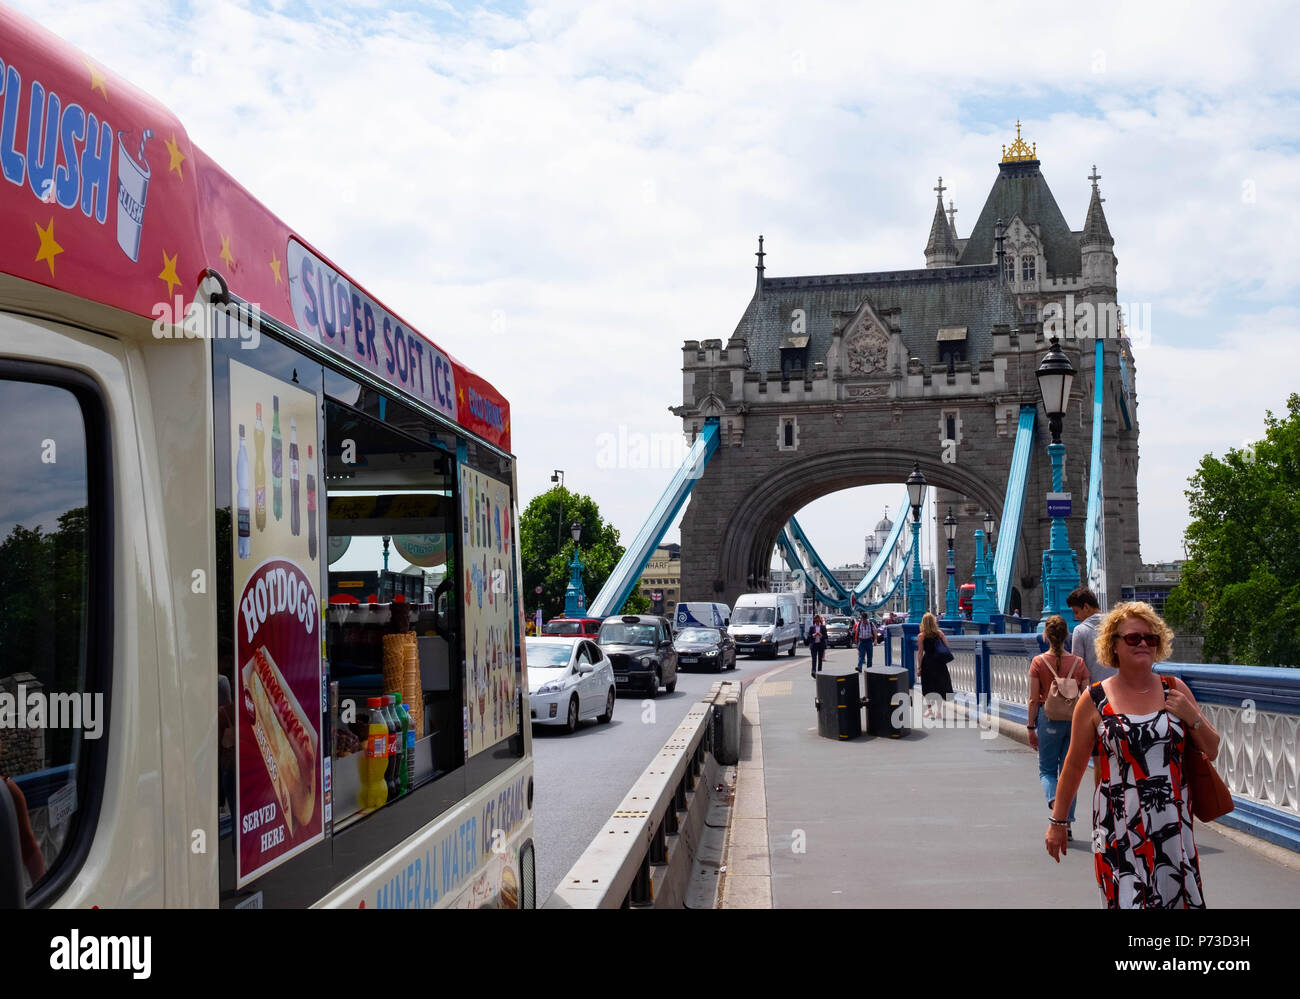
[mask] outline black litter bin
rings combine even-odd
[[[817,675],[818,734],[827,738],[845,740],[856,738],[862,734],[861,719],[861,702],[858,676],[857,672],[844,675],[821,673]]]
[[[907,733],[911,712],[909,674],[906,669],[889,667],[874,667],[865,670],[866,686],[868,731],[870,735],[898,738]]]

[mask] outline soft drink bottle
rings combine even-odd
[[[254,480],[255,510],[256,526],[260,533],[266,528],[266,479],[264,455],[265,449],[265,433],[262,417],[262,406],[260,402],[256,404],[256,414],[254,434],[255,450]]]
[[[249,463],[246,449],[245,426],[240,423],[236,473],[237,485],[237,522],[238,554],[241,559],[251,557],[249,474]]]
[[[400,791],[403,795],[408,792],[413,782],[414,774],[414,765],[415,733],[410,715],[409,708],[402,700],[402,694],[395,694],[397,712],[402,725],[404,751],[399,775],[400,785]]]
[[[384,773],[388,760],[388,726],[381,713],[381,699],[376,697],[367,698],[369,714],[366,745],[362,776],[361,807],[367,809],[382,807],[387,801],[387,786],[384,779]]]
[[[301,532],[301,516],[299,510],[299,454],[296,433],[296,420],[291,418],[291,435],[289,449],[290,471],[290,527],[292,536],[298,536]]]
[[[309,557],[315,561],[317,554],[317,499],[315,469],[312,445],[308,445],[307,454],[306,497],[307,504],[308,542]]]
[[[398,772],[400,764],[402,747],[401,742],[401,727],[393,707],[393,695],[383,695],[382,700],[385,720],[389,727],[389,751],[385,777],[389,801],[394,800],[400,795],[400,780]]]
[[[278,521],[282,519],[283,506],[282,501],[282,478],[283,459],[278,396],[273,396],[273,417],[271,437],[271,454],[272,476],[273,510],[274,517]]]

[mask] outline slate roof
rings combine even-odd
[[[994,228],[999,217],[1007,224],[1017,213],[1025,223],[1038,225],[1040,238],[1044,245],[1048,274],[1054,276],[1078,275],[1082,272],[1079,240],[1064,218],[1039,168],[1039,160],[1000,163],[998,176],[958,260],[958,264],[987,264],[994,260]]]
[[[1017,311],[1013,293],[1000,281],[994,264],[987,265],[840,275],[762,278],[762,294],[753,296],[734,333],[746,337],[752,371],[771,371],[780,369],[780,347],[791,324],[794,309],[803,309],[810,339],[808,364],[825,360],[834,327],[833,312],[856,312],[865,299],[877,310],[900,308],[899,323],[909,354],[928,364],[938,364],[937,333],[941,326],[967,326],[967,361],[978,362],[992,357],[992,326],[1015,321]]]

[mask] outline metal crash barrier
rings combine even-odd
[[[683,908],[714,787],[718,787],[725,759],[738,759],[740,727],[740,683],[721,681],[690,711],[571,870],[563,878],[543,908],[552,909]]]

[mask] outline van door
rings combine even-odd
[[[0,767],[13,783],[0,791],[26,800],[22,877],[28,906],[165,906],[165,872],[176,858],[169,848],[163,788],[173,786],[164,770],[164,728],[160,707],[156,607],[170,608],[170,593],[154,591],[162,530],[150,514],[162,498],[155,477],[141,465],[148,423],[134,408],[129,350],[112,338],[0,312],[0,413],[6,432],[0,438],[0,601],[6,610],[0,633],[0,692],[42,705],[42,718],[0,730]],[[179,827],[187,819],[183,794],[166,799]],[[184,757],[183,747],[173,743],[171,757]]]

